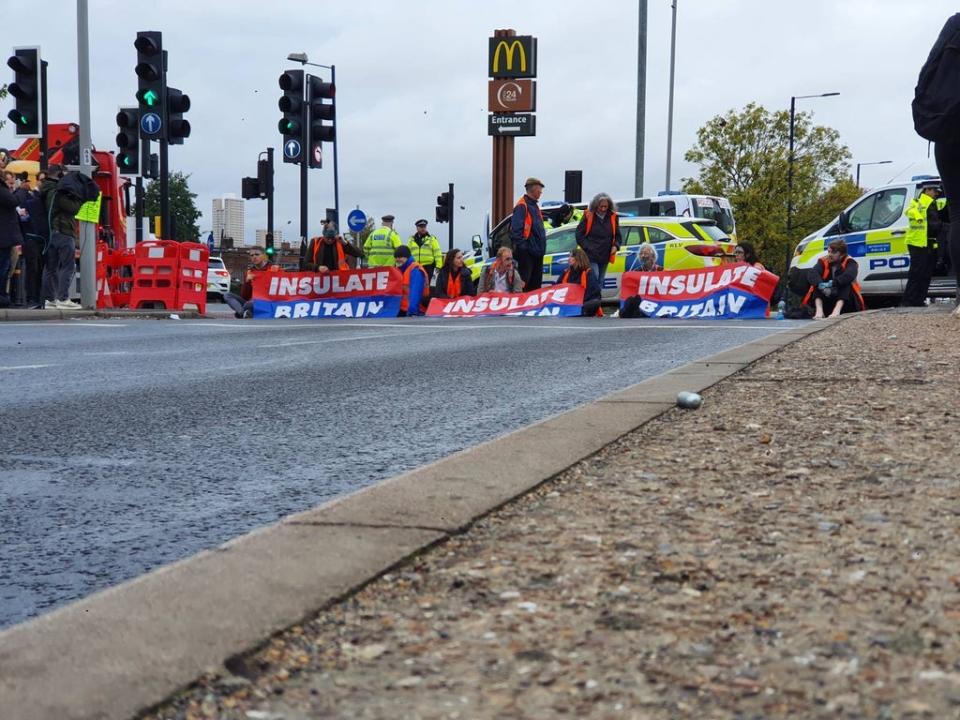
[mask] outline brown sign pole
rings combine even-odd
[[[514,167],[514,139],[516,135],[533,135],[533,115],[526,118],[517,115],[517,111],[535,110],[535,83],[531,78],[536,78],[536,39],[529,36],[518,36],[514,29],[494,30],[493,37],[489,39],[488,74],[491,79],[488,90],[489,109],[493,114],[487,130],[492,136],[492,224],[494,225],[510,213],[513,207]]]

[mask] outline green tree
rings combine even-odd
[[[7,86],[8,85],[4,84],[0,86],[0,101],[7,97],[8,93]],[[6,121],[0,118],[0,130],[4,127]]]
[[[197,223],[200,213],[195,202],[196,194],[191,192],[188,185],[189,175],[185,175],[181,172],[175,172],[170,175],[169,182],[169,204],[173,235],[165,228],[161,228],[163,239],[169,239],[183,241],[197,241],[199,237],[199,228]],[[146,215],[151,217],[160,215],[160,181],[151,181],[145,191],[145,209]]]
[[[753,243],[765,263],[779,274],[797,241],[825,224],[861,194],[849,176],[850,152],[834,129],[813,124],[811,114],[796,113],[794,127],[793,200],[793,233],[788,239],[786,231],[789,136],[789,111],[771,112],[752,102],[741,111],[730,110],[725,115],[714,117],[698,130],[697,142],[685,155],[685,159],[700,166],[699,177],[682,179],[685,192],[727,196],[734,206],[738,238]]]

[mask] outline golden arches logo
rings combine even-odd
[[[514,65],[513,61],[515,52],[519,50],[520,62],[520,72],[526,72],[527,64],[526,52],[522,43],[518,40],[514,40],[508,44],[506,40],[501,40],[497,45],[493,55],[492,68],[494,73],[500,72],[499,68],[501,52],[502,50],[506,57],[506,70],[514,70]]]

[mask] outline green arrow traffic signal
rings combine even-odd
[[[146,91],[143,95],[143,99],[145,104],[152,107],[158,103],[160,96],[151,89]]]

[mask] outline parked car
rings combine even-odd
[[[230,275],[221,256],[210,256],[208,261],[207,280],[207,291],[208,299],[212,296],[219,296],[222,302],[226,293],[230,292]]]

